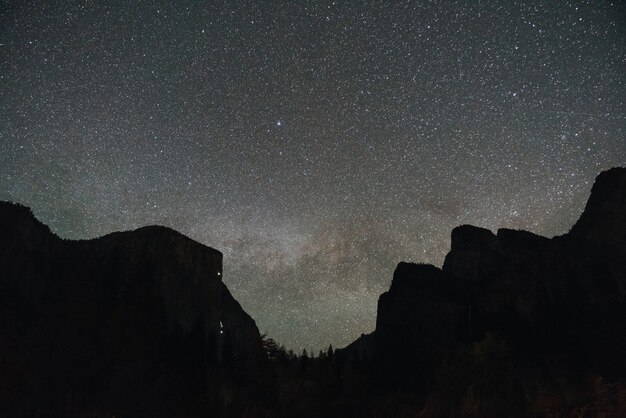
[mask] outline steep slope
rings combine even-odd
[[[572,238],[583,239],[616,245],[626,246],[626,168],[613,168],[600,174],[595,182],[584,212],[572,229],[569,234]]]
[[[195,412],[227,404],[241,388],[252,388],[260,384],[264,361],[259,333],[254,321],[246,314],[221,281],[222,254],[167,228],[154,226],[116,233],[89,241],[68,241],[56,237],[24,207],[9,203],[0,203],[0,373],[3,377],[0,387],[0,411],[9,416],[21,416],[54,414],[67,415],[97,411],[126,416],[191,416]]]

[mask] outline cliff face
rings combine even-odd
[[[23,206],[0,202],[0,372],[2,379],[0,410],[11,412],[13,416],[41,413],[70,414],[99,407],[103,411],[115,411],[120,416],[132,415],[173,416],[184,414],[181,405],[195,405],[199,402],[227,403],[237,387],[253,386],[259,382],[264,363],[259,332],[252,318],[245,313],[222,282],[222,254],[167,228],[154,226],[116,233],[89,241],[66,241],[55,236]]]
[[[433,266],[400,263],[396,269],[390,290],[379,298],[376,329],[367,340],[360,341],[360,352],[371,352],[370,358],[386,379],[415,384],[432,379],[432,371],[441,363],[446,352],[469,342],[478,341],[490,333],[504,338],[519,362],[556,374],[563,372],[595,373],[626,377],[626,362],[623,354],[626,350],[626,274],[626,168],[615,168],[600,174],[595,183],[586,209],[570,233],[550,239],[524,231],[501,229],[495,234],[485,229],[467,225],[454,228],[451,237],[451,248],[441,270]],[[352,345],[341,354],[348,357],[357,355]],[[361,346],[369,341],[367,350]]]
[[[373,359],[379,366],[383,382],[403,382],[406,378],[414,387],[429,383],[424,376],[443,351],[455,341],[464,336],[464,316],[466,295],[462,293],[463,286],[453,277],[430,265],[400,263],[395,270],[390,290],[380,296],[378,303],[378,313],[374,338],[376,349]]]
[[[582,215],[569,233],[571,237],[579,239],[586,239],[597,242],[615,245],[626,245],[626,168],[613,168],[600,174],[593,186],[590,198]]]

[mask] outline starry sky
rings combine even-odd
[[[401,260],[441,264],[449,246],[450,230],[465,222],[489,228],[521,228],[549,236],[565,233],[581,213],[595,176],[604,169],[626,163],[626,4],[596,0],[340,1],[54,1],[0,0],[0,199],[16,201],[31,207],[36,215],[64,238],[88,238],[150,224],[164,224],[224,253],[224,281],[262,331],[295,350],[342,346],[374,328],[377,297],[389,287],[395,265]]]

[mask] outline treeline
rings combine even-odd
[[[626,416],[626,386],[618,382],[612,382],[596,376],[581,376],[566,385],[548,376],[530,376],[538,371],[526,369],[520,364],[507,341],[495,334],[486,334],[483,339],[446,352],[442,363],[435,366],[435,376],[425,385],[416,386],[398,384],[399,380],[372,362],[349,358],[335,352],[332,345],[312,356],[307,349],[298,354],[265,335],[262,336],[264,350],[271,366],[266,377],[271,397],[263,410],[249,410],[251,416],[294,417],[333,417],[337,416],[446,418],[451,417],[481,418],[490,417],[559,417],[564,418],[585,417],[592,418]]]
[[[304,362],[316,360],[319,361],[332,361],[334,357],[334,350],[331,344],[326,350],[321,350],[320,349],[316,357],[314,350],[307,351],[305,347],[300,354],[295,353],[292,349],[287,350],[287,349],[284,345],[280,345],[273,339],[264,334],[261,334],[262,345],[268,359],[272,362],[285,364],[291,362]]]

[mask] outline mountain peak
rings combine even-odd
[[[592,188],[590,197],[581,216],[569,233],[573,237],[618,244],[626,244],[626,208],[626,167],[615,167],[600,173],[597,177]]]

